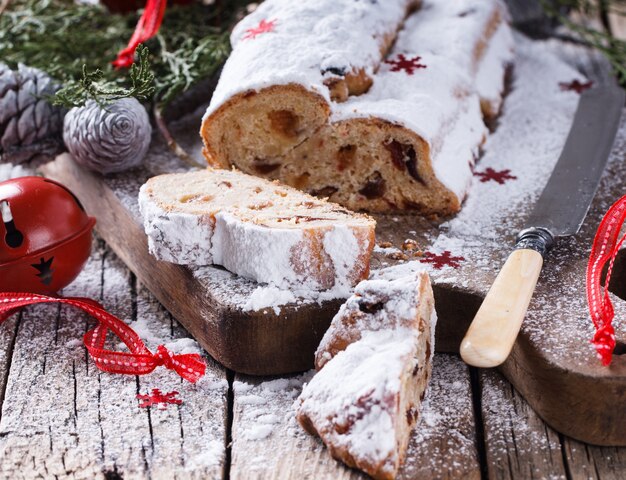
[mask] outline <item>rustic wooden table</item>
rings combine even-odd
[[[0,325],[0,479],[64,478],[153,479],[192,478],[248,479],[261,478],[299,479],[364,478],[333,460],[319,440],[304,433],[296,423],[292,405],[309,373],[281,378],[258,378],[236,375],[206,357],[209,368],[205,377],[194,386],[162,368],[145,377],[111,375],[97,371],[82,345],[82,334],[94,323],[87,316],[68,307],[40,306],[26,309]],[[567,438],[548,427],[498,372],[468,368],[457,356],[436,354],[432,380],[421,423],[411,440],[408,458],[399,478],[508,478],[621,479],[626,477],[626,448],[595,447]],[[162,343],[177,351],[200,351],[199,347],[103,242],[94,237],[93,253],[81,276],[62,293],[66,295],[87,296],[101,301],[109,311],[128,321],[152,349]],[[137,394],[148,394],[156,387],[164,393],[176,391],[183,404],[163,404],[141,409]],[[522,0],[508,1],[519,26],[527,16],[531,28],[537,13]],[[19,167],[1,166],[0,180],[29,173]],[[618,36],[626,30],[623,18],[611,17],[608,22]]]

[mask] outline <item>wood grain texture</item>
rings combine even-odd
[[[482,410],[488,478],[493,479],[567,479],[567,475],[558,434],[542,421],[523,398],[497,371],[482,371],[480,377]]]
[[[572,480],[619,480],[624,478],[626,474],[626,448],[606,447],[599,447],[586,444],[564,437],[562,440],[564,450],[564,454]]]
[[[14,347],[6,350],[11,356],[11,367],[8,377],[0,422],[0,479],[54,478],[222,478],[225,460],[226,402],[228,387],[224,370],[210,360],[207,375],[196,385],[184,382],[172,372],[162,369],[142,378],[102,373],[94,367],[82,344],[82,335],[93,322],[88,316],[69,307],[38,306],[25,309],[21,315]],[[101,241],[97,241],[90,260],[77,280],[64,291],[64,295],[79,295],[99,299],[109,311],[129,321],[141,333],[150,349],[163,342],[175,351],[196,346],[143,286],[136,286],[135,278]],[[184,402],[181,406],[170,405],[164,410],[138,408],[137,393],[148,393],[154,387],[166,392],[177,390]],[[17,315],[1,328],[0,337],[3,341],[15,330]]]
[[[293,403],[312,372],[297,376],[270,380],[236,375],[234,388],[231,479],[251,479],[272,478],[289,479],[312,478],[356,479],[366,477],[334,460],[319,439],[305,433],[297,424]],[[408,457],[399,474],[398,479],[445,479],[461,478],[480,479],[480,468],[475,439],[475,431],[468,368],[456,357],[443,354],[435,356],[432,381],[425,402],[421,421],[413,433],[408,450]]]
[[[422,419],[416,428],[409,443],[408,456],[398,478],[402,480],[417,479],[456,479],[460,478],[472,480],[481,478],[481,468],[477,446],[476,423],[473,410],[472,394],[468,367],[456,356],[445,354],[436,354],[434,358],[433,372],[422,414]]]

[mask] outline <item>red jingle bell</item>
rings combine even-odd
[[[39,177],[21,177],[0,183],[0,211],[1,215],[0,232],[0,292],[23,292],[47,294],[54,294],[74,280],[82,269],[90,254],[92,238],[91,232],[96,220],[87,215],[77,198],[64,186],[51,180]]]

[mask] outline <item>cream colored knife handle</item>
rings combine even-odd
[[[511,350],[518,334],[536,285],[543,263],[543,255],[534,249],[517,249],[511,253],[484,300],[468,330],[461,344],[460,353],[464,361],[470,365],[487,368],[496,366],[504,362]]]

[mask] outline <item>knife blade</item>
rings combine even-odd
[[[586,90],[581,95],[573,123],[558,161],[523,230],[518,234],[515,246],[482,303],[461,344],[460,351],[463,360],[470,365],[481,367],[494,367],[505,361],[511,350],[520,329],[542,268],[545,255],[558,239],[576,234],[579,230],[589,209],[607,162],[618,128],[625,99],[625,91],[612,84]]]

